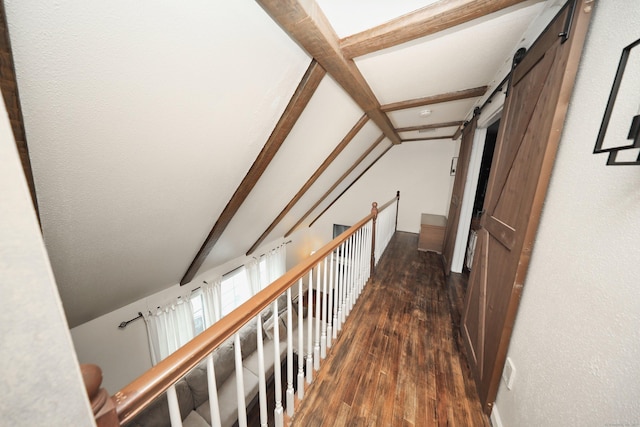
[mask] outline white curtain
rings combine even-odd
[[[252,294],[254,295],[280,277],[286,272],[286,245],[283,244],[278,247],[267,252],[258,259],[254,258],[244,265]]]
[[[266,278],[262,282],[264,286],[266,286],[282,276],[286,271],[286,244],[283,244],[278,247],[270,251],[265,254],[266,270]]]
[[[195,328],[193,318],[193,314],[189,300],[189,295],[185,295],[170,303],[163,307],[158,307],[154,313],[150,313],[144,317],[147,327],[150,344],[152,362],[153,366],[193,338],[195,335]]]
[[[245,270],[249,284],[252,296],[261,290],[261,280],[260,265],[258,260],[254,258],[245,264]]]
[[[222,317],[222,308],[221,287],[222,277],[218,277],[209,283],[205,282],[201,288],[204,308],[205,320],[205,328],[210,326]]]

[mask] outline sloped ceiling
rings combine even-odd
[[[45,241],[70,326],[75,326],[179,282],[270,136],[313,58],[255,1],[212,2],[206,1],[177,2],[72,0],[49,3],[4,0]],[[246,253],[273,224],[263,243],[285,236],[296,225],[303,228],[393,143],[335,76],[327,73],[281,146],[204,260],[200,270],[213,267]],[[543,9],[546,2],[527,0],[467,23],[352,59],[380,105],[486,86],[511,55],[529,24]],[[466,119],[480,96],[390,111],[385,114],[398,139],[451,138],[459,126],[436,126]],[[361,32],[435,2],[431,0],[369,1],[317,0],[338,38]],[[273,222],[324,162],[325,169],[279,222]],[[332,162],[325,161],[360,120],[366,121]],[[473,3],[469,0],[447,0],[442,3]],[[434,129],[410,130],[432,124]]]

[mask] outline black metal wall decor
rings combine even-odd
[[[593,153],[610,153],[606,165],[640,165],[640,38],[623,49],[618,67]]]

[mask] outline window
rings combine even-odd
[[[270,284],[269,277],[267,273],[267,261],[266,256],[264,256],[260,259],[259,263],[260,279],[260,289],[264,289],[265,288]]]
[[[251,292],[249,283],[244,266],[243,266],[223,276],[221,287],[222,311],[223,316],[228,314],[251,297]]]
[[[205,322],[202,291],[198,291],[192,294],[190,300],[192,307],[193,318],[194,320],[195,334],[197,335],[202,332],[205,328]]]

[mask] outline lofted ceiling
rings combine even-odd
[[[250,252],[309,223],[362,172],[392,146],[405,140],[451,139],[506,64],[532,21],[556,0],[427,0],[377,1],[353,0],[258,0],[177,2],[68,0],[48,3],[4,0],[43,234],[67,316],[72,327],[180,282],[187,283],[195,274]]]

